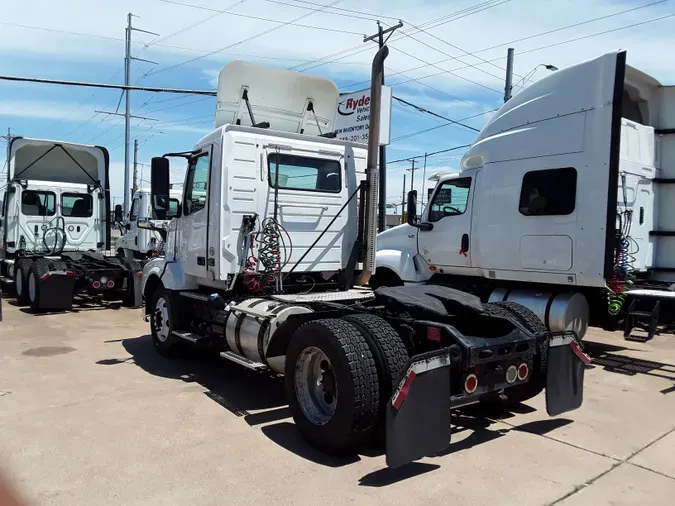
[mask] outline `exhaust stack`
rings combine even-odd
[[[388,55],[389,51],[387,46],[383,46],[376,54],[372,62],[371,79],[371,98],[366,176],[365,224],[364,233],[365,254],[363,261],[363,268],[356,285],[365,285],[374,273],[376,265],[375,257],[376,251],[377,221],[377,207],[379,196],[379,174],[377,164],[378,160],[382,85],[384,70],[384,62]]]

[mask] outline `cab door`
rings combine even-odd
[[[471,229],[473,188],[475,176],[462,176],[446,180],[438,184],[423,215],[423,221],[434,225],[431,230],[420,229],[418,235],[419,252],[428,263],[442,269],[445,274],[471,267]]]
[[[201,278],[206,278],[207,272],[207,250],[209,203],[208,194],[209,190],[211,159],[211,146],[205,146],[199,153],[191,157],[188,163],[188,167],[184,189],[183,205],[183,213],[178,225],[180,238],[178,246],[179,250],[179,257],[182,261],[184,272],[189,275]]]

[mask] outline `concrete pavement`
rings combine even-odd
[[[675,336],[661,335],[649,344],[627,342],[618,334],[591,331],[585,340],[597,366],[586,372],[584,407],[552,420],[546,416],[542,395],[506,416],[484,418],[471,411],[454,416],[452,442],[445,454],[396,470],[386,469],[383,456],[374,452],[343,461],[314,452],[299,437],[287,410],[281,382],[223,361],[190,360],[170,361],[156,355],[138,309],[84,309],[78,312],[50,315],[31,315],[3,300],[4,320],[0,326],[0,464],[24,494],[38,504],[78,505],[133,504],[372,504],[571,505],[672,504],[675,493],[675,459],[671,457],[675,442]]]

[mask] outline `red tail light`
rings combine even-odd
[[[92,283],[93,288],[95,289],[99,289],[101,285],[101,283],[97,280]]]
[[[49,273],[45,273],[45,274],[41,276],[41,280],[45,280],[49,278],[50,278],[51,274]]]
[[[478,386],[478,379],[476,375],[474,374],[470,374],[466,377],[464,387],[466,392],[470,394],[474,393],[476,390]]]
[[[113,280],[109,280],[106,285],[108,288],[112,288],[116,285],[115,284]]]
[[[142,271],[138,271],[137,273],[137,277],[141,278],[142,276]]]
[[[76,277],[76,275],[74,271],[66,271],[66,273],[65,273],[67,277]]]
[[[522,381],[526,379],[527,379],[529,372],[529,368],[527,364],[523,363],[519,365],[518,370],[518,379]]]
[[[436,327],[427,327],[427,339],[433,341],[440,342],[441,340],[441,329]]]

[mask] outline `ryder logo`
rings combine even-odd
[[[338,113],[343,116],[348,116],[353,114],[358,111],[359,112],[363,112],[358,108],[368,107],[370,103],[370,96],[365,94],[358,98],[351,98],[341,101],[338,105]]]

